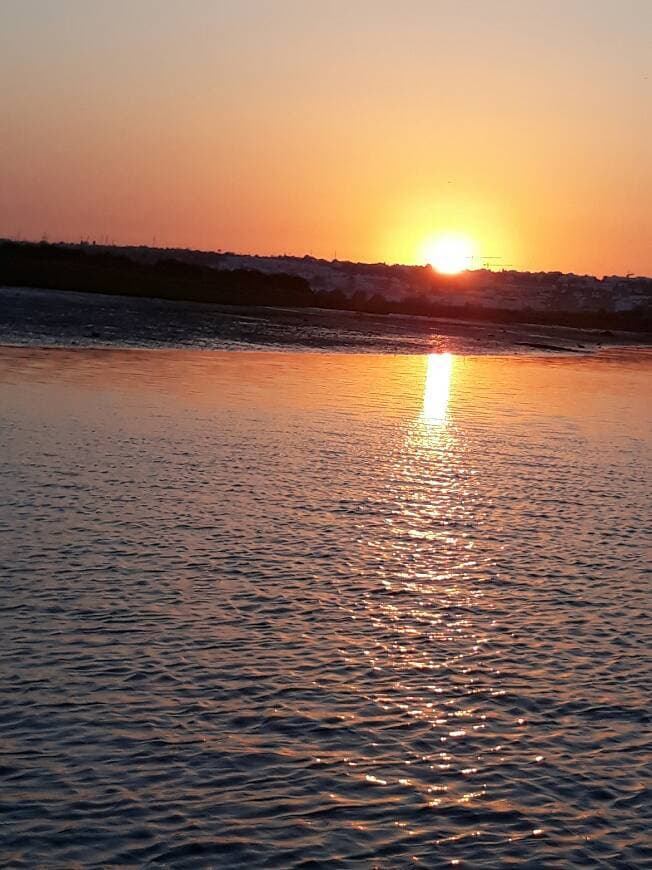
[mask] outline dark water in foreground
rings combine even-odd
[[[623,352],[584,358],[444,357],[178,351],[39,350],[0,350],[0,558],[3,582],[0,610],[1,865],[32,867],[392,867],[412,866],[643,867],[652,865],[650,778],[650,581],[651,355]]]

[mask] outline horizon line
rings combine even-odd
[[[244,257],[264,259],[286,259],[303,260],[308,259],[331,264],[335,263],[365,266],[382,266],[387,268],[430,269],[441,278],[453,279],[465,273],[488,272],[498,274],[502,272],[511,272],[522,274],[566,275],[570,276],[592,278],[599,281],[609,278],[617,278],[627,280],[652,280],[652,276],[628,272],[624,274],[604,273],[600,276],[594,273],[582,272],[566,272],[556,269],[543,269],[491,268],[483,266],[478,268],[467,268],[455,273],[440,272],[430,263],[409,263],[340,259],[335,255],[332,259],[316,256],[310,253],[300,254],[278,253],[257,253],[233,251],[220,248],[197,248],[180,245],[158,245],[154,235],[152,244],[144,243],[121,243],[112,239],[103,241],[88,237],[77,240],[51,240],[48,233],[43,232],[41,239],[23,238],[22,234],[0,237],[0,243],[7,242],[30,244],[69,245],[106,248],[139,248],[162,251],[183,251],[210,255]],[[493,255],[484,259],[494,259]]]

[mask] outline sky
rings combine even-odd
[[[0,0],[0,235],[26,239],[75,240],[82,238],[266,254],[293,254],[376,262],[419,263],[442,235],[470,240],[475,260],[518,269],[652,275],[652,0],[253,0]]]

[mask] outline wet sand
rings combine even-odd
[[[391,315],[385,316],[307,309],[244,308],[43,290],[0,288],[0,344],[43,346],[175,347],[217,349],[249,347],[397,353],[427,353],[438,351],[461,353],[590,353],[603,347],[649,345],[651,336],[525,324],[509,325]]]

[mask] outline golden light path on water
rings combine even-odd
[[[453,354],[448,353],[432,354],[428,356],[423,401],[422,418],[425,423],[441,424],[446,422],[453,367]]]
[[[488,726],[483,699],[499,698],[503,693],[499,678],[485,648],[494,617],[495,603],[485,585],[493,567],[487,553],[476,553],[475,510],[477,503],[476,462],[467,456],[449,409],[452,392],[456,359],[449,352],[431,354],[421,359],[420,408],[391,453],[385,480],[391,482],[391,497],[383,502],[384,524],[365,537],[368,558],[382,587],[363,590],[356,599],[354,620],[364,619],[374,629],[365,638],[364,654],[375,672],[373,703],[393,720],[418,733],[421,753],[399,748],[401,772],[393,779],[389,766],[379,761],[365,780],[377,788],[392,788],[392,781],[401,794],[394,823],[414,836],[420,832],[419,823],[403,808],[414,800],[434,813],[442,811],[462,814],[494,799],[491,780],[478,774],[493,764],[501,742]],[[459,745],[474,747],[460,764]],[[488,827],[476,826],[474,836],[488,835]],[[351,652],[347,664],[353,668],[358,654]],[[438,849],[447,840],[435,839]]]

